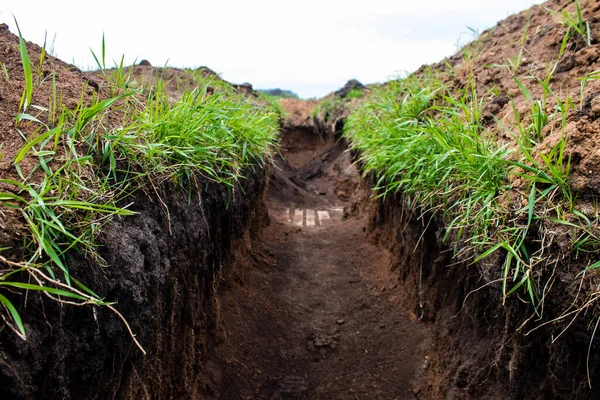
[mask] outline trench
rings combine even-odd
[[[401,304],[403,296],[397,275],[392,272],[388,252],[370,243],[366,236],[366,215],[352,207],[360,196],[360,178],[344,140],[332,131],[319,131],[313,126],[287,125],[283,130],[281,140],[281,157],[277,157],[271,175],[266,202],[269,215],[268,222],[252,240],[252,255],[243,257],[223,275],[218,295],[221,331],[216,353],[222,399],[414,399],[421,389],[423,372],[427,362],[428,332]]]

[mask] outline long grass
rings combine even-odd
[[[276,143],[280,117],[276,110],[258,99],[237,92],[227,84],[215,79],[203,78],[199,72],[185,71],[195,85],[174,102],[166,91],[166,82],[158,75],[154,85],[135,85],[130,70],[125,68],[122,61],[113,70],[105,70],[105,43],[103,38],[100,58],[96,57],[104,75],[109,81],[108,98],[96,94],[90,103],[81,98],[75,109],[66,109],[62,103],[62,94],[57,90],[55,74],[51,81],[35,79],[25,41],[19,32],[21,54],[25,83],[19,114],[15,116],[19,126],[28,128],[29,135],[19,131],[25,143],[14,159],[14,172],[20,179],[2,179],[1,184],[11,189],[0,193],[0,208],[11,208],[20,212],[25,230],[20,248],[0,249],[0,296],[1,314],[7,326],[23,338],[27,338],[22,313],[14,304],[14,300],[32,290],[62,303],[80,305],[94,304],[108,307],[122,319],[136,344],[143,351],[126,321],[112,305],[76,278],[84,273],[71,270],[68,261],[71,254],[82,253],[102,264],[103,260],[98,256],[96,239],[105,224],[116,215],[126,217],[133,214],[124,204],[136,189],[152,182],[168,180],[180,185],[195,185],[198,176],[229,186],[242,179],[245,171],[265,163]],[[36,85],[52,84],[50,104],[44,106],[31,104]],[[25,173],[20,166],[25,159],[37,161],[35,167]],[[37,114],[28,113],[33,107]],[[121,115],[116,123],[114,115]]]
[[[520,120],[515,108],[516,131],[506,128],[515,141],[511,144],[499,145],[494,134],[488,133],[481,124],[481,106],[484,99],[478,97],[474,77],[470,78],[464,88],[447,87],[431,70],[423,76],[413,76],[389,82],[373,92],[366,102],[351,113],[345,127],[345,134],[358,152],[364,173],[377,175],[376,190],[381,197],[393,192],[403,192],[424,212],[436,214],[444,221],[445,232],[444,240],[451,240],[456,254],[475,263],[497,253],[503,254],[504,262],[496,277],[502,281],[502,296],[504,300],[515,292],[525,293],[539,317],[548,284],[542,280],[543,266],[553,262],[548,249],[553,239],[552,235],[545,235],[539,226],[552,223],[576,228],[574,248],[591,252],[597,236],[588,224],[576,224],[570,221],[575,212],[574,198],[569,185],[570,161],[566,154],[566,138],[564,130],[572,102],[560,100],[544,80],[536,80],[545,93],[541,100],[535,100],[522,83],[515,77],[515,85],[522,89],[524,98],[532,103],[529,125]],[[536,143],[541,141],[542,131],[547,125],[559,129],[561,139],[547,152],[535,151]],[[558,104],[552,115],[545,114],[546,96],[552,96]]]
[[[428,211],[440,212],[449,218],[449,231],[455,230],[460,237],[466,228],[475,235],[489,235],[498,225],[496,196],[505,185],[508,171],[504,160],[508,152],[505,148],[497,148],[493,139],[485,136],[480,122],[480,104],[473,89],[458,94],[451,92],[438,80],[431,76],[426,79],[412,77],[390,82],[386,88],[375,92],[369,103],[351,114],[347,123],[346,134],[351,139],[352,147],[360,151],[365,174],[374,171],[380,177],[376,187],[381,195],[400,190],[409,194]]]

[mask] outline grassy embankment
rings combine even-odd
[[[600,265],[598,254],[599,235],[597,218],[579,210],[576,194],[570,184],[570,159],[565,152],[568,138],[564,131],[567,121],[582,107],[585,85],[600,77],[600,71],[580,76],[582,99],[563,97],[554,90],[551,83],[557,67],[567,48],[591,46],[590,29],[576,3],[577,12],[558,14],[565,33],[555,60],[540,73],[527,75],[527,85],[518,73],[528,32],[525,26],[519,55],[501,65],[488,66],[509,71],[515,94],[529,103],[529,112],[524,116],[519,114],[513,97],[509,100],[513,111],[514,124],[509,125],[494,116],[494,132],[482,118],[482,106],[500,95],[497,87],[483,88],[471,70],[464,86],[454,85],[454,68],[448,63],[402,79],[394,80],[373,90],[366,100],[351,113],[344,132],[354,149],[358,150],[364,174],[373,173],[377,177],[376,190],[381,197],[393,192],[406,193],[410,206],[424,213],[435,214],[444,221],[445,239],[453,248],[456,259],[471,262],[485,261],[494,254],[500,256],[503,262],[492,283],[501,284],[502,301],[515,292],[532,305],[532,319],[541,320],[545,301],[551,294],[552,269],[558,267],[561,259],[576,259],[583,265],[579,276],[581,280]],[[599,295],[590,292],[585,300],[566,305],[562,318],[573,317],[592,306]],[[553,255],[552,244],[565,238],[556,232],[568,232],[570,254]],[[484,37],[463,49],[464,65],[472,65]],[[541,151],[539,145],[546,136],[557,136],[558,140],[549,150]],[[502,141],[498,137],[499,130],[511,139]],[[535,97],[526,85],[538,86]]]
[[[44,294],[58,302],[79,305],[93,304],[108,307],[124,320],[110,302],[119,299],[104,299],[76,279],[79,273],[69,268],[69,259],[76,253],[82,253],[103,265],[97,251],[96,239],[103,226],[113,217],[133,215],[126,206],[129,196],[139,188],[155,188],[160,182],[169,181],[187,188],[201,190],[199,182],[212,181],[231,186],[243,177],[244,170],[264,163],[276,141],[279,125],[277,112],[251,96],[241,94],[219,79],[203,78],[200,71],[185,71],[198,85],[184,92],[180,99],[172,102],[165,89],[166,83],[157,75],[154,87],[135,81],[122,63],[111,70],[106,70],[104,44],[96,60],[107,81],[107,88],[97,92],[90,103],[81,99],[75,108],[67,109],[57,88],[55,72],[49,78],[42,75],[46,55],[44,49],[39,60],[30,59],[26,44],[19,32],[20,48],[25,84],[18,113],[15,117],[17,130],[21,133],[23,145],[14,160],[14,176],[0,181],[6,189],[0,193],[0,209],[18,211],[23,233],[19,247],[0,249],[0,301],[4,321],[17,335],[27,338],[21,310],[14,306],[15,299],[32,291]],[[40,85],[52,85],[52,95],[47,104],[32,104],[32,94]],[[20,166],[25,160],[36,165],[25,172]],[[3,79],[11,81],[5,67]]]

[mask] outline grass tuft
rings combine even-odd
[[[187,80],[194,83],[175,101],[166,90],[167,82],[158,74],[155,83],[140,85],[132,81],[131,68],[124,68],[123,60],[111,71],[105,69],[105,42],[103,37],[100,59],[93,54],[109,84],[108,96],[98,94],[84,101],[83,91],[78,104],[72,109],[65,108],[56,86],[56,71],[51,79],[35,83],[52,85],[52,94],[47,107],[33,106],[31,101],[35,87],[26,45],[19,30],[20,47],[26,84],[16,120],[28,126],[29,137],[19,130],[25,142],[13,160],[15,179],[0,179],[4,192],[0,192],[0,209],[10,209],[19,211],[25,224],[22,243],[10,248],[0,249],[0,295],[1,315],[11,329],[22,338],[26,338],[25,325],[14,300],[32,290],[64,304],[104,306],[113,311],[124,323],[137,346],[144,351],[122,315],[111,305],[77,279],[81,272],[70,270],[69,261],[72,254],[80,253],[103,265],[96,240],[104,225],[116,216],[126,217],[135,214],[126,206],[129,197],[139,188],[168,180],[195,190],[199,177],[232,187],[249,168],[260,167],[267,161],[276,143],[280,122],[278,111],[268,103],[252,96],[240,93],[219,79],[203,77],[201,71],[184,71]],[[26,161],[35,165],[25,173],[21,165]],[[30,107],[39,111],[37,115],[26,114]],[[40,69],[45,55],[45,46],[40,61]]]

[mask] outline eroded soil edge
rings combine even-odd
[[[26,299],[28,312],[35,317],[27,319],[28,342],[4,333],[0,337],[0,398],[13,399],[124,399],[168,399],[205,398],[218,393],[218,380],[208,361],[208,355],[215,343],[218,310],[214,293],[215,277],[226,262],[232,250],[244,244],[244,231],[265,213],[261,209],[265,181],[264,170],[257,168],[246,173],[247,179],[232,189],[207,182],[198,184],[203,190],[189,192],[169,183],[139,191],[134,197],[132,209],[139,214],[132,217],[113,220],[101,237],[102,255],[111,267],[102,269],[83,257],[74,257],[71,266],[81,272],[80,278],[108,299],[119,299],[117,306],[148,353],[145,357],[133,344],[122,322],[111,312],[103,308],[61,306],[38,295],[31,295]]]

